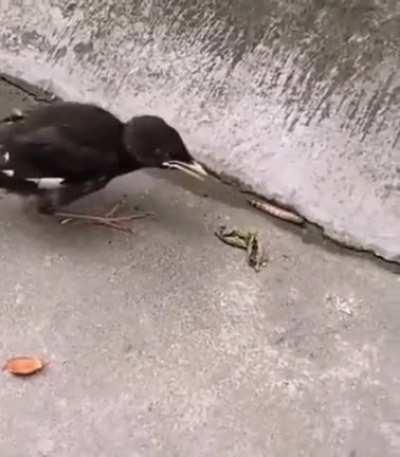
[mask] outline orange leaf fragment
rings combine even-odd
[[[29,376],[34,374],[40,371],[44,368],[45,364],[39,358],[33,357],[28,357],[22,356],[24,357],[18,357],[12,358],[8,360],[3,368],[3,370],[7,371],[12,374],[18,376]]]

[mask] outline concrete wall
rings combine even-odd
[[[138,112],[158,112],[179,128],[196,156],[217,169],[239,178],[259,192],[294,207],[308,219],[319,224],[334,238],[372,250],[388,259],[400,261],[400,88],[399,84],[400,4],[397,0],[136,0],[92,0],[69,2],[58,0],[1,0],[0,9],[1,70],[48,87],[64,97],[99,102],[124,118]]]

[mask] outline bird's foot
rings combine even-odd
[[[54,216],[62,218],[61,224],[65,224],[74,221],[78,221],[91,224],[105,226],[113,229],[132,233],[131,228],[126,225],[129,222],[136,219],[141,219],[151,215],[150,213],[138,214],[132,214],[132,215],[116,217],[115,215],[124,204],[126,200],[121,200],[104,216],[95,216],[77,213],[59,212],[54,212]]]

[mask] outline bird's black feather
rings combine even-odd
[[[28,180],[11,177],[0,171],[0,188],[2,188],[9,192],[15,193],[21,195],[39,195],[39,187],[37,183]]]
[[[165,162],[173,160],[188,163],[194,162],[178,132],[158,116],[136,116],[125,124],[109,112],[95,105],[71,102],[59,102],[55,104],[37,107],[30,111],[9,116],[0,128],[0,188],[23,195],[39,195],[39,210],[51,213],[61,206],[68,204],[81,197],[105,187],[114,177],[145,167],[164,167]],[[30,179],[59,178],[63,182],[59,189],[44,189]]]
[[[12,169],[15,177],[32,178],[56,177],[68,180],[79,180],[96,175],[118,171],[118,163],[123,152],[122,140],[123,124],[110,113],[95,106],[83,104],[62,102],[52,105],[41,107],[27,114],[24,118],[8,127],[0,137],[1,148],[0,153],[9,154],[9,161],[0,165],[1,169]]]

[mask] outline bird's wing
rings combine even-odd
[[[3,157],[8,158],[8,162],[3,164],[1,168],[12,170],[15,175],[27,178],[54,177],[67,178],[81,177],[106,174],[118,166],[118,151],[108,151],[98,145],[83,144],[75,141],[73,135],[66,126],[47,126],[28,132],[21,132],[13,136],[3,147]]]
[[[29,180],[15,178],[11,177],[0,171],[0,188],[10,192],[16,193],[22,195],[30,195],[37,194],[40,192],[38,184]]]

